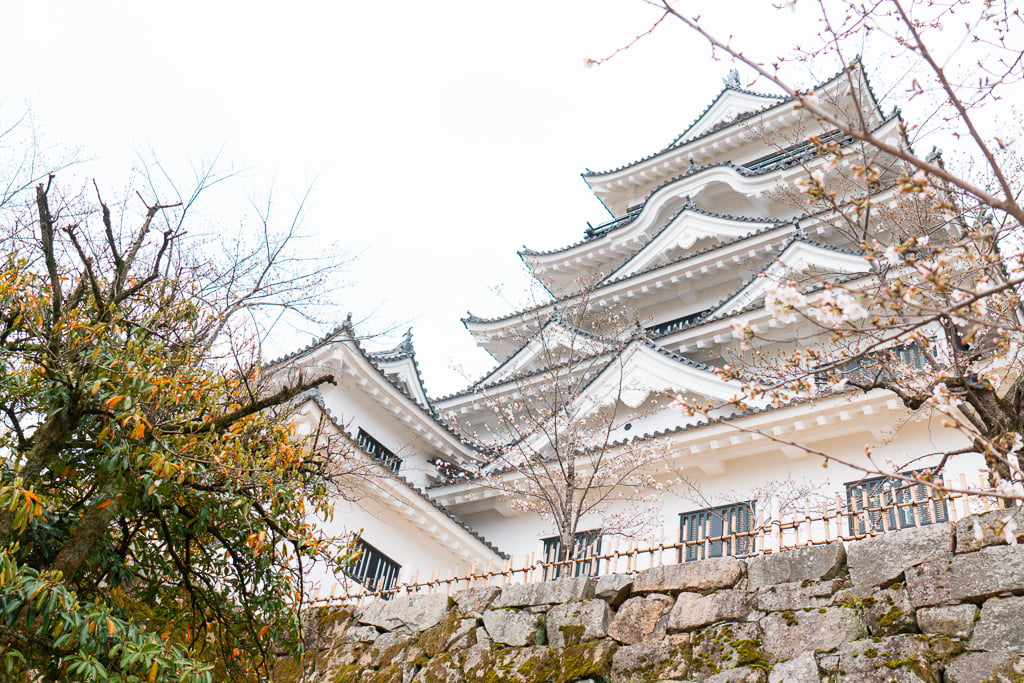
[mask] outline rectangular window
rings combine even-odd
[[[356,439],[359,446],[368,453],[375,459],[391,471],[397,473],[400,468],[401,462],[400,458],[361,428],[359,428]]]
[[[592,576],[597,575],[599,561],[588,559],[600,555],[601,549],[601,530],[591,530],[575,533],[575,565],[559,565],[545,568],[544,581],[570,575],[579,576]],[[543,545],[544,565],[550,565],[558,562],[561,548],[561,542],[559,536],[543,539]]]
[[[359,537],[357,543],[361,554],[354,566],[345,569],[345,573],[369,591],[382,593],[384,597],[388,597],[396,586],[401,566],[376,548]]]
[[[751,533],[754,525],[755,502],[751,501],[680,514],[680,541],[686,545],[680,551],[680,561],[691,561],[718,557],[750,554],[755,548]]]
[[[948,521],[948,512],[945,500],[939,497],[936,491],[922,484],[907,484],[903,481],[884,477],[876,477],[846,484],[847,498],[851,510],[860,513],[849,519],[849,534],[862,535],[866,533],[900,529]]]
[[[826,372],[815,371],[815,382],[820,386],[826,386],[830,377],[834,379],[845,378],[852,382],[867,383],[893,379],[889,371],[893,360],[914,368],[924,368],[927,364],[927,358],[921,345],[915,342],[903,344],[865,353],[846,362]]]

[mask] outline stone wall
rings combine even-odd
[[[538,683],[684,681],[785,681],[789,682],[850,681],[947,682],[1024,681],[1024,545],[1007,545],[1003,511],[945,524],[903,531],[847,544],[834,543],[741,560],[727,557],[650,569],[633,575],[569,578],[534,584],[468,589],[452,595],[410,595],[350,608],[322,608],[311,616],[310,652],[303,667],[282,662],[280,680],[340,683],[452,683],[460,681]],[[1024,531],[1024,507],[1013,510],[1019,529]]]

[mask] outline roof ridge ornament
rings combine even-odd
[[[412,327],[409,327],[403,336],[401,341],[396,350],[406,353],[413,353],[412,332]]]
[[[727,76],[722,79],[725,86],[727,88],[741,89],[741,86],[738,69],[734,68],[728,72]]]

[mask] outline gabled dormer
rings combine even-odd
[[[768,288],[790,279],[796,279],[808,273],[823,281],[836,276],[871,272],[871,263],[857,252],[810,240],[802,236],[795,236],[773,262],[739,290],[711,311],[704,320],[708,322],[734,314],[762,301]]]
[[[412,339],[412,329],[409,328],[398,345],[392,349],[370,352],[366,354],[389,380],[413,399],[422,407],[429,407],[429,402],[422,381],[415,355]]]
[[[734,82],[722,90],[700,116],[666,147],[648,156],[607,171],[585,171],[583,178],[614,217],[619,217],[642,202],[651,191],[666,180],[687,172],[694,165],[707,166],[729,161],[741,166],[770,156],[785,147],[805,141],[809,135],[826,135],[832,132],[795,104],[792,97],[757,93],[740,88]],[[884,117],[858,62],[854,63],[814,88],[815,96],[837,115],[865,125],[869,131],[880,125]]]
[[[669,144],[667,149],[677,146],[690,139],[698,137],[711,131],[736,122],[755,112],[776,104],[786,98],[782,95],[757,92],[743,88],[740,83],[738,71],[734,69],[725,80],[724,87],[692,124],[688,127]]]

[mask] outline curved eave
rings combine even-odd
[[[591,305],[616,304],[640,299],[652,290],[680,286],[683,282],[706,276],[715,271],[736,269],[739,265],[755,257],[766,258],[780,250],[783,242],[790,237],[794,229],[792,224],[782,224],[763,231],[742,236],[733,241],[715,246],[613,281],[606,282],[588,294]],[[569,296],[551,303],[494,320],[466,319],[464,323],[479,345],[502,360],[507,357],[500,354],[500,349],[514,345],[512,341],[522,337],[521,330],[531,324],[538,325],[559,305],[571,305],[579,296]]]
[[[535,386],[548,382],[548,377],[551,372],[560,371],[571,377],[577,378],[582,375],[598,373],[613,357],[612,352],[605,352],[546,368],[539,368],[526,372],[514,374],[488,383],[480,383],[463,390],[435,400],[436,409],[449,413],[454,412],[465,414],[476,411],[489,411],[494,402],[504,400],[510,396],[528,391]]]
[[[645,337],[638,336],[612,357],[604,365],[571,400],[571,405],[567,412],[572,415],[588,415],[604,406],[611,406],[620,403],[632,409],[640,408],[652,395],[668,395],[685,394],[727,404],[742,397],[743,388],[740,383],[722,378],[710,367],[681,356],[658,346]],[[549,430],[540,428],[522,438],[528,452],[543,453],[551,448]],[[496,466],[497,460],[490,467]]]
[[[707,352],[707,350],[738,342],[733,333],[731,322],[738,320],[760,334],[786,325],[768,313],[761,300],[755,300],[745,308],[713,318],[710,313],[691,325],[658,337],[657,342],[665,346],[676,349],[680,354]],[[857,273],[838,278],[830,284],[841,284],[852,290],[856,290],[861,282],[868,283],[873,282],[874,273]],[[811,290],[811,292],[819,291],[824,285]]]
[[[736,313],[747,308],[761,299],[769,283],[778,282],[810,266],[845,275],[864,274],[871,272],[871,265],[861,254],[824,244],[798,238],[792,240],[775,261],[759,273],[737,292],[711,311],[703,320],[710,321]]]
[[[659,444],[667,455],[647,466],[657,471],[677,471],[689,468],[702,470],[707,477],[724,474],[727,461],[774,451],[782,462],[811,456],[806,450],[784,442],[811,444],[839,437],[864,434],[873,439],[892,423],[893,412],[903,415],[910,413],[895,396],[885,390],[873,390],[866,393],[849,391],[845,393],[815,396],[778,406],[750,409],[724,421],[706,421],[640,435],[625,441],[615,442],[601,452],[603,458],[614,457],[619,449],[634,449],[645,443]],[[482,479],[436,485],[430,489],[437,500],[451,507],[503,495]],[[513,470],[491,474],[513,482],[522,475]],[[589,462],[581,457],[577,466],[584,469]]]
[[[383,467],[351,438],[326,407],[320,401],[308,396],[296,409],[296,421],[300,431],[314,429],[322,424],[321,417],[325,417],[335,434],[345,439],[353,454],[361,460],[360,474],[347,484],[354,487],[365,487],[375,503],[397,513],[404,518],[426,537],[431,538],[471,561],[505,560],[509,557],[480,534],[471,529],[438,502],[404,478]]]
[[[479,462],[483,456],[477,452],[474,446],[443,421],[431,407],[422,405],[401,388],[395,385],[385,373],[350,335],[350,329],[342,327],[320,341],[275,364],[275,372],[285,371],[289,367],[307,367],[311,365],[318,365],[336,372],[340,369],[341,373],[371,397],[398,421],[406,425],[433,446],[462,465]]]
[[[677,142],[647,157],[608,171],[584,173],[584,177],[588,185],[599,199],[615,215],[624,211],[628,202],[620,194],[629,188],[636,188],[678,173],[687,168],[691,157],[701,159],[714,149],[717,155],[745,145],[743,129],[756,119],[759,126],[774,129],[779,129],[797,121],[810,119],[810,115],[794,107],[792,97],[750,113],[722,127],[715,127],[681,142]],[[820,100],[835,103],[838,110],[861,98],[850,90],[850,82],[845,76],[847,70],[843,70],[815,88]],[[869,117],[877,121],[884,118],[873,93],[857,61],[847,67],[857,72],[856,89],[867,93],[870,100]]]
[[[638,214],[629,222],[593,238],[579,242],[564,249],[547,252],[520,252],[521,259],[531,268],[531,272],[549,288],[558,291],[565,289],[554,282],[554,275],[562,271],[568,271],[562,278],[574,282],[582,272],[603,270],[607,273],[606,280],[614,279],[623,265],[647,248],[652,242],[678,222],[691,220],[735,226],[721,231],[723,235],[735,236],[744,232],[753,232],[764,226],[782,222],[775,220],[731,215],[707,211],[687,202],[666,220],[658,221],[656,215],[665,202],[678,197],[680,193],[669,188],[662,188],[667,191],[652,195]]]
[[[528,367],[533,361],[537,360],[546,349],[550,350],[557,346],[571,346],[588,358],[602,354],[614,346],[614,342],[566,324],[556,317],[548,321],[541,330],[523,344],[519,350],[477,382],[474,387],[489,386],[510,381],[526,374],[532,374]],[[565,340],[569,340],[569,344],[559,344]]]
[[[530,252],[522,257],[535,274],[551,290],[557,292],[566,288],[556,283],[556,273],[560,282],[574,283],[581,273],[606,268],[611,271],[620,267],[623,261],[613,261],[615,255],[623,255],[625,260],[638,253],[652,240],[662,233],[668,224],[691,210],[702,215],[733,222],[770,223],[770,219],[751,217],[728,216],[685,206],[665,222],[657,219],[666,202],[683,197],[694,196],[713,182],[722,182],[738,192],[754,196],[764,195],[780,184],[789,184],[806,174],[807,168],[822,165],[826,162],[818,156],[804,162],[754,173],[742,166],[727,162],[691,167],[681,176],[667,180],[650,192],[644,201],[642,207],[632,219],[597,237],[577,243],[563,249],[546,252]],[[872,132],[895,144],[907,144],[900,130],[900,117],[892,116],[882,122]],[[846,145],[858,144],[854,140]]]
[[[719,126],[729,125],[733,121],[741,117],[757,113],[791,98],[784,95],[775,95],[751,91],[727,85],[690,126],[674,139],[666,148],[671,148],[685,141],[710,132]]]

